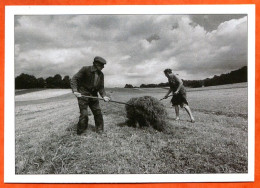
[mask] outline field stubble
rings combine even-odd
[[[174,121],[175,115],[174,110],[170,105],[170,99],[163,100],[169,115],[165,132],[159,132],[150,127],[140,129],[126,126],[124,105],[112,103],[105,103],[101,101],[101,105],[104,116],[105,126],[105,133],[101,135],[94,132],[94,125],[93,116],[90,112],[90,124],[88,128],[81,136],[77,136],[75,131],[79,113],[77,102],[73,95],[69,94],[60,101],[57,97],[49,100],[31,103],[31,102],[16,103],[15,132],[16,154],[16,174],[160,174],[209,173],[247,173],[247,128],[248,124],[247,115],[247,88],[234,88],[214,91],[210,90],[188,92],[188,99],[196,119],[196,123],[190,123],[189,118],[184,109],[180,111],[181,121]],[[148,95],[158,98],[162,98],[167,90],[160,89],[148,90],[114,89],[108,90],[114,100],[125,102],[134,97]]]

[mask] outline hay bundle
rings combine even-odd
[[[162,131],[165,124],[166,124],[165,120],[167,115],[167,113],[163,104],[157,99],[153,97],[149,96],[144,96],[142,97],[134,98],[130,99],[127,103],[130,104],[125,106],[128,120],[127,121],[127,125],[132,127],[136,127],[138,122],[139,126],[140,127],[147,126],[151,126],[155,129],[159,131]]]

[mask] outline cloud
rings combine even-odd
[[[179,26],[177,22],[172,25],[172,30],[177,29],[178,29]]]
[[[236,15],[232,16],[228,15],[221,16],[217,15],[203,15],[199,16],[193,15],[55,15],[51,16],[15,16],[15,64],[16,76],[23,72],[37,76],[47,77],[56,74],[73,76],[82,66],[91,65],[95,56],[103,56],[107,61],[104,71],[107,86],[123,86],[127,83],[139,86],[141,83],[159,83],[168,81],[162,72],[165,68],[171,68],[176,72],[184,79],[203,79],[210,76],[227,72],[241,67],[247,64],[247,17],[243,15]]]
[[[217,29],[220,24],[226,21],[228,21],[234,19],[234,20],[242,18],[246,16],[247,15],[241,14],[213,14],[209,15],[203,14],[205,15],[202,14],[198,15],[190,15],[191,21],[192,19],[192,24],[196,25],[200,25],[202,27],[208,32],[210,32]]]
[[[153,34],[155,35],[152,35],[146,39],[150,44],[153,40],[159,40],[160,38],[157,34]]]
[[[132,57],[128,55],[126,55],[120,58],[122,59],[119,60],[126,61],[124,60],[128,60]]]

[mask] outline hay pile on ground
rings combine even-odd
[[[149,96],[144,96],[143,97],[133,98],[131,99],[126,103],[130,104],[125,106],[128,120],[126,121],[128,126],[135,127],[136,127],[138,122],[139,126],[139,127],[150,126],[159,131],[162,131],[166,123],[167,112],[163,104],[157,99],[153,97]]]

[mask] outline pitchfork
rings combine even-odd
[[[93,99],[104,100],[103,98],[91,96],[81,95],[83,98],[89,98]],[[133,105],[123,102],[111,100],[108,102],[115,102],[113,103],[123,104],[131,106],[133,106]]]
[[[159,101],[166,99],[169,97],[173,96],[174,94],[167,96],[167,98],[161,98]]]

